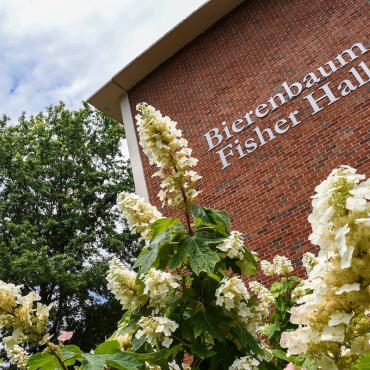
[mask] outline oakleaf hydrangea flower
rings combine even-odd
[[[321,248],[317,257],[305,254],[303,262],[309,276],[302,283],[300,288],[303,295],[297,293],[297,305],[291,308],[290,322],[299,326],[296,330],[282,333],[280,345],[288,350],[288,355],[308,354],[315,358],[317,366],[323,369],[351,368],[361,354],[354,350],[363,333],[368,333],[370,325],[369,318],[365,316],[370,307],[368,287],[363,283],[370,280],[370,271],[368,267],[370,260],[369,242],[370,238],[370,224],[366,220],[369,215],[370,182],[363,175],[357,174],[356,170],[348,166],[343,166],[333,171],[315,190],[317,194],[313,196],[312,206],[313,210],[309,218],[312,228],[310,240]],[[335,362],[332,355],[336,350]]]
[[[370,226],[370,213],[366,216],[368,217],[359,218],[358,217],[355,221],[356,224],[362,224],[368,227]]]
[[[343,325],[333,327],[331,326],[325,326],[322,331],[320,339],[322,341],[329,341],[342,343],[344,340],[345,326]]]
[[[144,294],[148,294],[150,298],[149,305],[155,308],[155,313],[161,308],[165,308],[170,300],[173,296],[175,290],[180,286],[176,281],[176,277],[167,272],[151,268],[145,276],[144,279]]]
[[[26,351],[21,345],[27,343],[33,346],[41,345],[48,340],[47,329],[47,323],[52,305],[47,306],[37,302],[41,299],[38,293],[33,291],[24,296],[21,293],[22,286],[18,285],[10,284],[0,281],[0,328],[4,328],[12,334],[6,337],[2,337],[2,341],[10,363],[16,365],[20,369],[27,369],[28,355]]]
[[[260,265],[262,272],[267,276],[273,276],[277,274],[276,270],[274,265],[266,260],[261,260]]]
[[[354,246],[349,246],[347,245],[346,236],[350,231],[348,224],[345,224],[344,226],[336,229],[335,234],[335,240],[336,248],[340,257],[340,265],[342,269],[347,268],[351,266],[352,255],[354,250]]]
[[[179,326],[176,322],[171,320],[166,317],[156,317],[142,317],[138,322],[140,329],[136,332],[135,336],[138,340],[145,334],[146,341],[155,347],[159,341],[163,347],[169,348],[173,340],[170,335],[176,331]]]
[[[304,254],[302,259],[302,263],[306,270],[308,275],[312,270],[313,268],[317,263],[317,259],[313,253],[309,252],[308,252]]]
[[[0,314],[4,314],[8,312],[10,310],[17,305],[17,300],[20,296],[20,292],[22,287],[21,285],[16,286],[16,285],[10,283],[8,284],[2,281],[0,281]]]
[[[108,284],[107,285],[108,289],[113,293],[117,300],[119,300],[124,310],[128,310],[129,309],[133,310],[139,307],[143,302],[143,298],[139,295],[138,291],[138,287],[136,283],[137,274],[132,270],[124,266],[122,262],[115,258],[110,261],[109,266],[107,277]]]
[[[346,207],[347,209],[352,211],[363,212],[369,210],[370,190],[370,178],[366,181],[361,183],[360,184],[349,191],[350,195],[346,200]]]
[[[342,208],[344,208],[349,194],[349,190],[355,188],[360,181],[365,179],[364,175],[357,174],[355,169],[348,166],[341,166],[341,167],[332,171],[326,180],[325,180],[315,188],[315,195],[312,196],[312,206],[313,210],[308,219],[312,227],[312,232],[309,237],[309,239],[313,244],[321,247],[321,252],[326,254],[331,251],[335,250],[333,219],[336,212],[344,210],[338,208],[338,206],[344,197],[344,204]]]
[[[252,281],[250,282],[249,283],[249,287],[252,292],[256,294],[259,301],[259,305],[258,306],[261,312],[264,316],[268,314],[269,312],[269,308],[275,301],[275,299],[269,290],[257,281]]]
[[[229,370],[258,370],[260,362],[256,359],[252,357],[248,356],[245,356],[235,360],[231,366],[230,365]]]
[[[139,138],[139,142],[149,160],[150,164],[155,165],[160,169],[154,174],[161,179],[161,190],[158,195],[163,204],[184,209],[189,209],[190,203],[194,202],[198,194],[196,187],[196,183],[201,178],[193,169],[199,161],[191,156],[192,150],[187,146],[188,142],[182,136],[182,131],[176,128],[177,124],[168,117],[161,116],[163,115],[153,107],[145,103],[137,104],[137,109],[140,113],[136,116]]]
[[[273,262],[277,275],[286,275],[290,274],[293,270],[292,264],[290,260],[284,256],[280,256],[278,255],[274,257]]]
[[[293,289],[291,293],[291,297],[296,300],[302,297],[307,294],[308,290],[302,285],[299,285]]]
[[[142,198],[135,194],[124,192],[119,194],[117,201],[118,208],[126,219],[130,230],[134,233],[140,234],[142,239],[148,243],[151,238],[151,232],[150,225],[160,218],[162,218],[162,214],[158,211],[156,207],[151,205],[150,203],[145,202]]]
[[[320,339],[317,333],[313,331],[310,327],[300,327],[294,331],[288,332],[283,332],[280,339],[280,344],[282,348],[288,348],[287,355],[288,357],[292,355],[297,355],[303,353],[307,353],[307,350],[310,343],[318,343]]]
[[[234,310],[239,317],[245,318],[251,315],[251,311],[247,304],[250,297],[250,295],[244,283],[241,279],[237,277],[233,277],[229,278],[225,277],[221,282],[215,293],[216,299],[216,304],[223,307],[229,311]]]
[[[116,339],[120,346],[121,350],[124,350],[130,346],[132,342],[132,335],[131,331],[126,333],[116,335]]]
[[[241,260],[244,258],[244,244],[243,240],[242,235],[240,232],[236,231],[232,231],[228,237],[221,243],[216,246],[219,250],[225,253],[227,257],[232,258],[237,258]]]
[[[353,314],[351,313],[347,313],[343,311],[337,311],[339,312],[335,312],[330,316],[328,324],[330,326],[336,326],[341,324],[345,324],[348,325],[353,316]]]
[[[10,364],[16,365],[18,369],[23,370],[29,369],[28,368],[28,361],[29,357],[27,353],[23,348],[18,345],[15,345],[11,347],[6,347],[6,352],[9,359]]]
[[[273,264],[263,259],[260,263],[261,268],[263,272],[266,276],[283,275],[287,275],[293,271],[293,268],[290,260],[284,256],[276,255],[273,260]]]
[[[344,284],[335,290],[335,294],[338,295],[340,295],[344,293],[348,293],[356,291],[360,291],[361,287],[361,284],[359,283],[352,283],[350,284]]]

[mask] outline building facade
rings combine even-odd
[[[150,68],[135,75],[134,62],[116,76],[90,99],[91,103],[110,114],[125,124],[138,192],[160,208],[160,203],[156,196],[159,184],[156,178],[151,177],[154,171],[137,145],[133,120],[137,102],[147,102],[177,122],[199,162],[197,170],[203,177],[199,184],[201,192],[199,204],[225,210],[231,215],[234,229],[243,232],[249,246],[263,258],[271,260],[275,254],[284,254],[291,258],[299,272],[301,255],[312,247],[308,241],[310,228],[307,218],[314,189],[333,169],[343,164],[351,165],[369,176],[370,162],[370,125],[369,102],[370,81],[369,38],[370,11],[368,0],[313,0],[309,2],[301,0],[248,0],[232,2],[211,17],[212,8],[199,10],[189,17],[183,25],[171,31],[169,36],[184,35],[191,27],[191,19],[204,24],[161,59],[153,61]],[[141,58],[146,58],[149,53],[158,51],[158,45],[154,45]],[[221,1],[211,1],[205,6],[216,6]],[[122,109],[122,119],[117,118],[118,106]]]

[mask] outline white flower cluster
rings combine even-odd
[[[253,281],[249,282],[249,287],[252,292],[257,295],[257,296],[259,303],[258,307],[262,315],[264,316],[268,315],[270,306],[275,303],[275,299],[269,290],[264,286],[258,282],[256,281]]]
[[[344,204],[341,204],[342,208],[353,211],[353,207],[348,208],[348,200],[352,198],[350,195],[358,189],[362,189],[360,192],[363,196],[360,203],[362,204],[361,209],[369,210],[369,202],[366,202],[366,189],[370,188],[369,181],[363,182],[359,184],[361,180],[366,179],[364,175],[357,174],[356,170],[348,166],[343,166],[332,171],[328,178],[315,188],[316,193],[313,197],[312,205],[313,211],[308,219],[312,227],[312,232],[308,239],[315,245],[320,246],[320,255],[333,253],[338,248],[334,241],[336,229],[333,223],[333,219],[338,209],[338,204],[344,201],[340,198],[345,196]],[[337,237],[343,239],[343,235],[346,231],[346,227],[338,232]],[[363,203],[365,200],[365,206]]]
[[[13,284],[10,283],[8,284],[2,281],[0,281],[0,314],[2,315],[12,309],[17,303],[17,301],[21,295],[20,293],[22,286],[17,286]]]
[[[28,357],[27,352],[19,345],[23,343],[30,343],[33,345],[37,345],[47,340],[48,338],[46,325],[48,320],[50,310],[52,305],[46,306],[37,302],[41,299],[38,293],[32,292],[24,296],[21,293],[22,286],[18,286],[0,281],[0,328],[4,328],[12,332],[12,336],[3,337],[2,341],[5,347],[10,363],[15,364],[21,369],[26,369]]]
[[[159,341],[163,347],[169,348],[173,340],[170,335],[176,331],[179,326],[176,322],[171,320],[166,317],[152,317],[142,317],[139,322],[140,329],[136,332],[135,337],[139,339],[143,336],[145,336],[147,342],[151,344],[155,348]]]
[[[150,299],[149,304],[150,306],[155,308],[154,312],[157,313],[161,308],[165,308],[173,296],[176,290],[180,285],[176,282],[177,278],[170,273],[155,269],[156,268],[151,268],[145,276],[144,279],[144,294],[148,294]]]
[[[139,307],[143,303],[143,299],[138,293],[138,287],[136,283],[137,273],[124,266],[124,264],[116,258],[115,258],[110,261],[109,266],[107,277],[108,284],[107,285],[108,289],[113,293],[117,300],[119,300],[124,310],[133,310]]]
[[[311,328],[307,327],[300,327],[292,332],[283,332],[280,341],[280,345],[284,348],[288,348],[287,355],[288,357],[294,355],[302,353],[306,353],[309,343],[319,343],[319,338],[318,334],[314,332]]]
[[[368,335],[356,334],[368,331],[370,327],[370,318],[352,321],[356,317],[362,317],[370,308],[370,303],[368,290],[361,282],[370,280],[370,271],[368,267],[370,260],[370,227],[364,222],[356,222],[365,218],[369,210],[370,181],[362,181],[365,177],[356,173],[354,168],[344,166],[331,172],[328,178],[317,187],[312,203],[313,211],[309,218],[312,228],[311,241],[320,247],[318,257],[309,254],[304,257],[303,263],[309,275],[297,293],[297,306],[291,308],[291,322],[300,326],[295,331],[283,333],[280,344],[284,348],[288,348],[288,356],[309,353],[317,360],[317,364],[324,369],[339,369],[332,357],[339,343],[344,349],[339,359],[336,356],[336,361],[344,361],[348,367],[362,354],[357,343],[364,343],[369,340]]]
[[[197,197],[198,193],[195,188],[197,182],[201,177],[192,168],[196,166],[198,160],[191,156],[192,150],[187,147],[188,143],[182,136],[182,131],[176,128],[177,123],[173,121],[168,117],[161,116],[163,115],[153,107],[145,103],[142,103],[137,106],[139,113],[136,117],[140,144],[149,159],[150,164],[156,165],[160,170],[154,174],[161,179],[161,190],[158,195],[163,204],[188,209],[190,203]]]
[[[302,285],[298,285],[295,289],[292,290],[291,294],[291,298],[296,300],[304,296],[308,292],[306,288]]]
[[[124,350],[130,346],[132,342],[132,333],[130,332],[126,332],[128,333],[124,333],[120,334],[121,333],[116,334],[115,338],[119,344],[121,350]]]
[[[293,270],[292,264],[290,260],[284,256],[280,256],[278,255],[274,257],[273,262],[274,265],[277,273],[279,275],[286,275],[290,274]]]
[[[302,263],[305,268],[307,272],[307,274],[309,274],[317,263],[317,259],[315,255],[312,253],[308,252],[304,254],[302,259]]]
[[[259,368],[260,362],[256,359],[252,357],[249,356],[245,356],[235,360],[233,363],[229,368],[229,370],[258,370]]]
[[[273,264],[263,259],[260,263],[261,268],[263,272],[266,276],[283,275],[287,275],[293,271],[292,263],[291,262],[288,258],[284,256],[276,255],[273,260]]]
[[[260,262],[260,266],[263,273],[267,276],[273,276],[277,274],[276,271],[275,267],[273,264],[266,260],[261,260]]]
[[[146,202],[141,198],[137,195],[131,193],[123,192],[118,195],[117,202],[118,207],[121,212],[126,219],[129,227],[132,232],[140,234],[142,239],[148,243],[151,238],[151,232],[150,225],[160,218],[162,218],[162,214],[158,211],[156,207]]]
[[[7,355],[9,358],[9,362],[14,365],[16,365],[18,369],[23,370],[29,369],[28,368],[28,359],[29,357],[27,353],[23,348],[18,345],[15,345],[9,348],[6,348]]]
[[[244,244],[243,240],[242,235],[240,232],[236,231],[232,231],[228,237],[222,243],[217,245],[216,248],[227,254],[226,255],[226,256],[233,259],[233,258],[237,258],[241,260],[244,258]]]
[[[350,195],[346,201],[346,208],[351,211],[356,212],[366,212],[370,210],[370,206],[368,201],[370,200],[370,179],[366,179],[368,180],[363,182],[349,191]],[[361,179],[363,178],[360,174],[358,178]]]
[[[225,277],[221,282],[215,293],[216,299],[216,304],[223,307],[229,311],[234,310],[240,318],[246,318],[252,315],[251,311],[247,304],[248,300],[250,299],[250,295],[244,283],[240,278],[236,277],[230,277],[232,278]]]

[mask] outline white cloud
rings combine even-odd
[[[1,0],[0,5],[0,114],[7,114],[15,121],[23,110],[29,115],[40,112],[47,106],[62,100],[71,108],[78,108],[81,101],[89,96],[127,63],[140,53],[205,1],[199,0],[176,1],[170,0],[104,0]]]

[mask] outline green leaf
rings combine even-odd
[[[256,354],[261,354],[263,353],[257,342],[256,338],[243,328],[241,326],[237,325],[232,330],[235,335],[239,341],[243,349],[252,351]]]
[[[48,353],[38,353],[31,356],[28,361],[29,369],[30,370],[48,370],[61,369],[61,366],[55,356]]]
[[[194,336],[196,338],[202,334],[202,333],[207,332],[215,338],[219,339],[221,341],[225,341],[224,335],[218,324],[220,322],[222,322],[216,312],[208,311],[210,312],[199,312],[189,320],[188,319],[189,325],[193,325]]]
[[[207,224],[211,223],[211,221],[206,212],[206,208],[201,207],[194,204],[192,206],[192,214],[194,219],[196,223],[196,225]]]
[[[284,287],[283,281],[279,280],[281,281],[277,281],[271,284],[270,291],[275,295],[279,295],[282,290],[283,290],[283,285]]]
[[[231,231],[231,226],[229,217],[225,211],[221,211],[215,210],[208,208],[203,208],[196,205],[192,205],[192,213],[196,227],[197,229],[204,226],[212,226],[220,232],[222,232],[226,237]]]
[[[181,243],[178,245],[177,252],[173,257],[171,257],[168,263],[168,267],[170,270],[174,270],[175,269],[180,268],[183,263],[183,262],[187,257],[189,255],[189,251],[186,245],[187,244],[181,244]]]
[[[110,355],[100,355],[88,354],[84,354],[83,357],[85,361],[82,366],[82,370],[102,370],[106,366],[106,362]]]
[[[192,345],[191,346],[191,353],[203,359],[206,358],[208,358],[214,356],[217,352],[212,349],[208,348],[204,343],[196,343]]]
[[[250,276],[256,274],[257,270],[257,262],[255,259],[254,255],[245,247],[244,252],[244,257],[242,261],[238,261],[237,264],[240,268],[241,269],[241,273],[244,275]]]
[[[117,340],[110,340],[103,343],[102,343],[96,348],[95,353],[97,355],[109,354],[113,354],[119,352],[120,352],[120,346]]]
[[[359,359],[359,361],[355,363],[355,365],[350,369],[353,370],[369,370],[370,368],[370,354],[367,355]]]
[[[150,227],[152,231],[152,240],[156,238],[156,237],[170,229],[172,229],[177,226],[181,225],[179,220],[175,218],[161,218],[154,222]]]
[[[217,341],[214,350],[218,353],[210,359],[210,365],[207,370],[223,370],[228,369],[237,357],[240,357],[240,353],[234,344],[229,342],[222,343]]]
[[[140,274],[145,274],[152,266],[157,259],[160,248],[167,243],[171,242],[175,236],[174,234],[181,230],[182,226],[178,222],[176,219],[164,219],[167,220],[176,220],[177,222],[173,221],[168,223],[169,227],[152,239],[149,246],[140,254],[133,268],[138,268]],[[159,230],[161,225],[156,229]]]
[[[281,370],[282,368],[282,367],[277,365],[277,366],[272,363],[266,362],[265,361],[261,363],[260,364],[258,368],[260,370]]]
[[[124,353],[119,353],[121,354],[116,354],[114,359],[107,359],[106,364],[115,369],[122,370],[139,370],[144,368],[144,366],[142,362],[136,359],[132,356],[128,355]]]
[[[175,346],[168,349],[166,349],[155,352],[142,354],[142,353],[127,352],[127,355],[128,354],[133,357],[140,361],[144,362],[148,362],[151,364],[155,364],[161,366],[168,369],[168,364],[167,366],[168,361],[170,358],[174,358],[177,354],[178,352],[182,350],[182,346],[178,345]]]
[[[262,333],[268,337],[270,339],[274,334],[280,330],[280,327],[278,323],[275,323],[268,325],[263,329]]]
[[[190,266],[193,272],[198,276],[201,272],[212,273],[216,264],[220,259],[217,252],[213,250],[201,240],[197,239],[195,235],[188,237],[181,242],[182,245],[189,250],[190,262]]]
[[[133,267],[134,268],[138,268],[139,272],[139,274],[143,274],[147,272],[151,267],[155,261],[158,255],[159,250],[159,246],[157,244],[152,246],[148,248],[144,248],[142,254],[141,252]]]
[[[77,360],[80,361],[82,357],[81,356],[83,353],[81,349],[78,346],[74,345],[64,345],[62,349],[62,359],[66,366],[70,366],[74,365]]]
[[[213,228],[209,227],[204,227],[206,228],[201,228],[196,231],[194,235],[195,235],[196,239],[200,240],[205,244],[218,244],[224,241],[226,236]]]
[[[310,370],[317,370],[318,368],[316,364],[315,360],[309,357],[305,357],[305,358],[301,366],[303,369]],[[368,370],[368,368],[364,368],[363,370]]]
[[[225,237],[216,230],[209,228],[204,228],[196,231],[192,237],[186,237],[181,240],[178,245],[177,249],[177,253],[169,260],[168,265],[169,270],[173,270],[180,267],[184,261],[189,255],[191,249],[189,246],[189,238],[193,238],[194,241],[198,244],[206,245],[213,244],[217,244],[224,241]]]
[[[139,370],[143,368],[143,363],[135,358],[133,355],[127,352],[121,352],[121,353],[101,355],[91,354],[84,354],[83,357],[85,359],[85,363],[81,366],[83,370],[102,370],[108,365],[120,370]]]
[[[289,361],[285,352],[281,350],[276,349],[272,349],[272,353],[273,357],[286,361]]]
[[[221,278],[221,277],[213,273],[209,273],[208,276],[214,280],[219,283],[222,279]]]
[[[136,338],[136,336],[133,337],[132,344],[133,350],[136,351],[142,347],[145,343],[146,341],[146,337],[147,336],[143,335],[139,338]]]
[[[64,345],[63,348],[63,350],[74,353],[74,354],[79,355],[83,354],[83,352],[78,346],[74,345]]]

